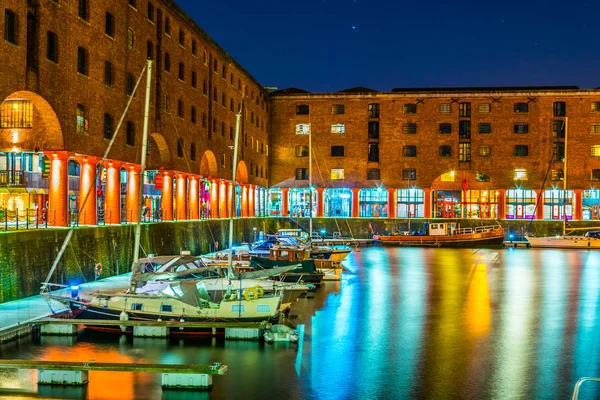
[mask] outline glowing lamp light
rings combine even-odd
[[[70,286],[71,296],[73,298],[77,298],[78,296],[79,290],[79,286],[77,285],[73,285],[75,286]]]
[[[18,103],[14,102],[16,103],[13,103],[13,107],[16,111],[18,108]]]
[[[378,187],[377,190],[377,192],[380,192],[378,193],[382,192],[382,187]]]
[[[450,176],[454,177],[455,175],[455,171],[453,170],[454,171],[450,171]]]
[[[325,235],[326,231],[326,229],[321,229],[320,232],[321,235]]]
[[[510,240],[512,241],[514,237],[513,234],[510,234],[509,237]]]
[[[17,147],[13,147],[12,150],[13,153],[15,154],[19,153],[19,149]]]

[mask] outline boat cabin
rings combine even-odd
[[[277,237],[280,238],[293,238],[299,241],[304,243],[309,239],[308,234],[309,233],[305,232],[301,229],[279,229],[277,233]]]
[[[293,247],[273,246],[270,250],[269,259],[274,260],[295,262],[310,259],[310,251],[302,247]]]
[[[444,222],[440,223],[429,223],[428,230],[428,235],[433,236],[440,236],[455,235],[459,233],[459,224],[456,222]]]

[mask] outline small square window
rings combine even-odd
[[[443,145],[439,147],[439,155],[442,157],[450,157],[452,156],[451,151],[451,146],[447,145]]]
[[[491,146],[485,145],[487,146],[479,146],[478,153],[479,156],[482,157],[489,157],[491,154]]]
[[[528,174],[526,169],[516,169],[512,172],[514,172],[514,180],[519,180],[526,181],[528,178]]]
[[[301,135],[306,135],[310,133],[310,124],[297,124],[296,127],[296,134]]]
[[[591,175],[590,180],[595,181],[600,181],[600,169],[594,169],[591,171]]]
[[[439,106],[439,112],[442,113],[451,113],[451,104],[449,103],[441,103]]]
[[[491,124],[489,123],[479,123],[478,127],[480,135],[481,134],[487,134],[491,133]]]
[[[331,146],[331,156],[334,157],[343,157],[344,155],[344,150],[345,150],[344,146]]]
[[[376,168],[371,168],[367,169],[367,180],[380,180],[380,169]]]
[[[592,102],[591,105],[591,111],[594,112],[600,112],[600,102]]]
[[[409,104],[404,104],[403,109],[403,113],[406,114],[416,114],[417,110],[417,105],[413,103]]]
[[[403,149],[403,156],[406,157],[416,157],[417,155],[417,147],[413,145],[408,145],[410,146],[404,146]]]
[[[442,134],[451,134],[452,132],[452,125],[449,123],[443,123],[439,124],[439,133]]]
[[[416,123],[404,123],[403,126],[403,133],[406,134],[416,134],[417,132],[417,127]]]
[[[514,148],[514,156],[521,157],[528,156],[528,146],[526,145],[515,145]]]
[[[600,133],[600,123],[592,123],[591,126],[591,132],[592,134],[596,134]]]
[[[514,104],[514,112],[517,113],[528,113],[528,103],[523,102],[519,102]]]
[[[343,180],[344,178],[344,169],[331,169],[330,178],[332,180]]]
[[[514,133],[517,134],[524,134],[528,133],[528,123],[515,123],[514,126]]]
[[[332,114],[335,115],[345,114],[345,106],[342,104],[334,104],[336,105],[332,105]]]
[[[331,127],[331,133],[334,134],[345,134],[345,125],[343,124],[332,124]]]
[[[416,169],[410,168],[408,169],[403,169],[402,172],[402,179],[405,180],[416,180]]]
[[[308,115],[309,113],[309,105],[297,105],[296,108],[296,115]]]
[[[480,103],[478,106],[478,112],[481,114],[486,114],[491,112],[491,104],[489,103]]]
[[[600,157],[600,145],[592,145],[591,147],[591,151],[590,155],[594,157]]]

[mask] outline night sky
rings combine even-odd
[[[264,86],[295,87],[317,92],[338,91],[359,85],[386,92],[395,87],[510,86],[530,85],[577,85],[583,88],[600,87],[600,3],[574,0],[568,1],[489,0],[471,1],[324,0],[175,0],[208,34],[239,62]]]

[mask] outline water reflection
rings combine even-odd
[[[85,332],[76,339],[45,337],[31,343],[22,341],[0,346],[0,357],[139,363],[145,362],[209,364],[217,360],[230,366],[228,375],[214,378],[214,387],[210,393],[195,393],[192,398],[369,399],[382,398],[439,399],[543,399],[568,398],[577,379],[582,376],[600,376],[600,323],[597,317],[600,303],[600,252],[514,249],[500,251],[402,248],[369,248],[353,254],[345,263],[348,270],[340,283],[331,282],[295,302],[287,323],[299,328],[303,340],[300,344],[226,341],[222,338],[181,336],[168,339],[140,339],[125,335]],[[0,388],[12,388],[11,397],[29,398],[37,391],[40,396],[54,397],[135,399],[140,398],[191,398],[189,393],[160,391],[158,375],[133,373],[90,373],[90,388],[84,393],[35,386],[36,372],[1,371]],[[597,386],[588,384],[579,398],[586,400],[600,398]]]

